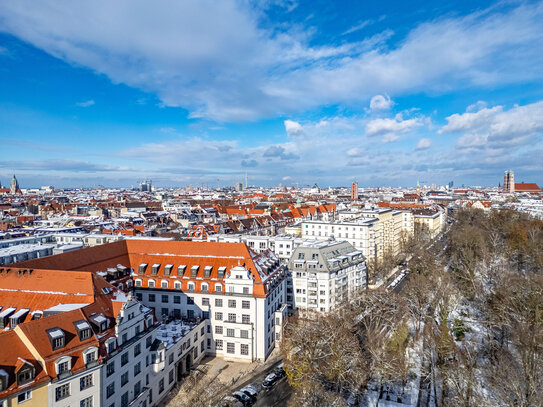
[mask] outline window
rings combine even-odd
[[[106,370],[106,376],[108,377],[115,373],[115,362],[113,361],[107,365]]]
[[[249,330],[241,330],[240,333],[241,338],[247,339],[249,338],[248,331]]]
[[[198,273],[199,267],[198,265],[191,267],[191,277],[196,277]]]
[[[24,392],[18,394],[17,398],[17,402],[20,403],[22,403],[32,398],[32,391],[30,390],[28,390]]]
[[[146,348],[147,348],[151,347],[152,343],[152,337],[150,336],[146,338]]]
[[[57,364],[58,368],[58,375],[59,375],[65,372],[69,371],[70,366],[69,365],[69,361],[63,361],[65,362],[60,362]]]
[[[96,352],[93,350],[89,351],[88,351],[85,356],[85,364],[87,364],[87,365],[92,362],[96,360]]]
[[[25,369],[20,371],[17,377],[18,386],[24,384],[28,382],[32,379],[33,375],[33,370],[31,369]],[[2,383],[0,380],[0,385],[2,385]]]
[[[215,329],[215,333],[218,334],[222,335],[223,333],[223,327],[221,326],[216,326]]]
[[[220,307],[222,307],[223,301],[222,303],[222,299],[215,299],[215,306]]]
[[[162,393],[164,390],[164,379],[162,378],[159,382],[159,393]]]
[[[220,284],[215,284],[215,292],[217,293],[221,293],[222,291],[222,285]]]
[[[151,302],[155,302],[155,294],[149,294],[148,297],[148,301]]]
[[[249,294],[249,287],[243,287],[243,294]]]
[[[174,296],[173,299],[174,304],[180,304],[181,302],[181,297],[179,296]]]
[[[121,375],[121,387],[127,384],[129,379],[129,377],[128,372],[126,372]]]
[[[236,300],[234,300],[230,299],[229,301],[228,299],[228,307],[231,308],[236,308]]]
[[[134,397],[137,397],[141,391],[141,384],[139,380],[134,386]]]
[[[138,375],[141,371],[141,362],[139,362],[135,365],[134,366],[134,377]]]
[[[124,353],[121,357],[121,366],[125,366],[128,363],[129,359],[128,352]]]
[[[153,280],[148,280],[148,287],[150,288],[154,288],[155,286],[155,281]]]
[[[247,344],[241,344],[241,354],[244,355],[248,355],[249,353],[249,345]]]
[[[235,330],[233,329],[227,329],[227,336],[230,337],[234,337],[235,335]]]
[[[182,290],[181,289],[181,282],[177,281],[175,281],[174,284],[174,289]]]
[[[215,346],[217,350],[222,350],[223,348],[223,340],[218,339],[218,340],[215,341]]]
[[[236,314],[234,313],[229,313],[228,316],[228,321],[232,322],[236,322]]]
[[[59,386],[55,389],[55,393],[56,401],[62,400],[70,395],[70,390],[69,383]]]
[[[164,275],[170,276],[168,275],[170,275],[173,268],[173,265],[171,264],[169,264],[165,266],[164,271]]]
[[[121,397],[121,407],[126,407],[128,406],[128,402],[129,396],[128,392],[125,392]]]
[[[215,315],[215,320],[222,320],[223,318],[223,313],[219,312],[216,312]]]
[[[303,260],[305,258],[305,254],[303,252],[299,252],[298,257],[299,260]]]
[[[154,264],[152,267],[152,271],[151,269],[152,275],[156,275],[157,274],[160,267],[160,264]]]
[[[227,345],[227,353],[233,354],[234,352],[235,354],[235,343],[232,343],[228,342]]]
[[[141,352],[141,344],[139,343],[137,343],[134,348],[134,357],[138,356]]]
[[[179,267],[178,265],[177,274],[179,276],[183,276],[184,273],[186,269],[186,265],[180,265]]]
[[[84,399],[83,398],[80,402],[80,407],[93,407],[93,396],[89,396]]]
[[[168,382],[171,384],[174,380],[174,370],[172,370],[174,369],[170,370],[169,374],[169,378]]]
[[[195,287],[193,283],[188,283],[187,288],[188,292],[194,292]]]
[[[147,264],[144,263],[139,266],[139,274],[144,274],[147,267]]]
[[[169,356],[169,360],[168,364],[171,365],[173,363],[174,359],[174,355],[172,352]]]
[[[242,300],[242,308],[245,309],[250,309],[250,301],[248,301],[244,300],[243,302]]]
[[[168,295],[162,295],[161,298],[161,302],[164,303],[168,303],[169,299],[168,301]]]
[[[204,276],[205,278],[209,278],[212,270],[212,266],[206,266],[204,269]]]
[[[82,391],[92,386],[93,386],[93,374],[89,374],[80,378],[80,391]]]
[[[247,314],[243,314],[242,317],[242,323],[247,324],[251,323],[250,322],[250,315]]]
[[[224,279],[225,270],[226,272],[226,267],[222,266],[224,267],[219,267],[218,272],[218,278],[222,279],[223,277]]]
[[[202,305],[205,306],[209,306],[209,298],[204,298],[206,297],[202,298]]]
[[[162,280],[161,283],[161,288],[164,289],[168,289],[168,281],[164,280]]]

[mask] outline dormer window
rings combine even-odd
[[[25,360],[20,358],[19,359],[21,362],[22,360],[24,364],[16,374],[17,374],[17,384],[20,386],[25,384],[29,382],[34,378],[35,372],[34,366]]]
[[[106,317],[104,315],[100,314],[94,314],[90,316],[90,320],[97,326],[100,333],[104,332],[108,327],[108,321]]]
[[[218,272],[218,278],[220,278],[220,279],[224,278],[225,273],[226,269],[226,267],[219,267]]]
[[[88,365],[97,360],[97,348],[92,347],[90,348],[89,348],[83,352],[85,364]]]
[[[92,330],[90,325],[89,324],[86,320],[80,320],[73,323],[76,329],[80,341],[83,341],[88,339],[91,338],[92,334]]]
[[[71,358],[69,357],[62,357],[55,362],[57,375],[61,375],[61,374],[69,372],[71,369]]]
[[[116,350],[116,340],[115,338],[111,338],[106,342],[106,346],[108,354],[110,354]]]
[[[214,267],[210,266],[206,266],[204,270],[204,276],[205,278],[209,278],[211,274],[212,268]]]
[[[151,271],[152,275],[157,275],[158,271],[160,267],[160,264],[153,264],[152,269]]]
[[[52,350],[57,350],[63,348],[65,345],[65,335],[63,330],[59,328],[54,328],[46,331],[48,335],[52,348]]]
[[[140,265],[138,271],[139,274],[145,274],[145,272],[147,268],[148,264],[146,263],[144,263]]]
[[[178,276],[183,276],[185,272],[187,266],[185,265],[182,265],[178,266],[177,272]]]
[[[173,268],[173,265],[171,264],[169,264],[165,266],[164,271],[164,275],[168,275],[168,276],[170,275]]]
[[[192,266],[191,271],[191,277],[196,277],[198,273],[199,267],[198,265],[194,265],[196,266]]]

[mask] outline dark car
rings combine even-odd
[[[281,378],[287,375],[284,369],[283,368],[283,364],[281,363],[274,371],[274,373],[279,377],[277,378]]]
[[[235,391],[237,392],[232,393],[232,396],[241,402],[244,406],[248,406],[252,405],[256,401],[254,398],[250,397],[246,394],[245,393],[240,391]]]

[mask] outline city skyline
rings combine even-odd
[[[158,186],[211,185],[233,185],[244,180],[247,172],[250,185],[349,185],[356,180],[363,187],[416,185],[417,180],[430,184],[498,186],[506,169],[513,169],[518,182],[542,182],[543,72],[539,69],[543,61],[543,3],[538,1],[502,2],[453,2],[428,8],[427,3],[345,4],[286,1],[230,2],[188,4],[129,2],[104,3],[44,2],[30,6],[24,1],[0,4],[0,113],[1,129],[0,182],[6,186],[15,172],[22,188],[52,184],[59,187],[127,187],[149,177]]]

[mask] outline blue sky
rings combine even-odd
[[[65,187],[90,186],[130,186],[146,178],[161,186],[233,184],[243,179],[247,171],[250,185],[347,185],[355,179],[363,186],[410,186],[419,180],[434,184],[498,185],[505,169],[513,169],[519,181],[543,183],[543,2],[531,1],[419,1],[218,1],[47,1],[34,1],[0,2],[0,183],[7,184],[15,172],[24,188],[45,185]]]

